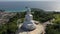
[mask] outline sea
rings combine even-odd
[[[52,11],[60,11],[60,2],[52,1],[3,1],[1,2],[0,0],[0,10],[6,10],[6,12],[18,12],[25,11],[27,9],[25,7],[33,8],[37,8],[42,9],[47,11],[51,10]]]

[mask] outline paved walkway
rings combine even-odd
[[[38,24],[37,26],[36,24],[36,29],[32,31],[25,31],[19,28],[17,32],[15,33],[18,34],[42,34],[40,33],[44,34],[45,32],[44,26],[42,24]],[[21,27],[22,23],[21,25],[18,26]]]

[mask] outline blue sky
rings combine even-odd
[[[0,0],[1,1],[60,1],[60,0]]]

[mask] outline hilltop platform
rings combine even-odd
[[[45,29],[43,25],[41,24],[36,25],[36,29],[32,31],[25,31],[21,29],[22,23],[21,25],[20,23],[19,28],[16,33],[17,34],[44,34],[45,33]]]

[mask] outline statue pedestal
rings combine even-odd
[[[23,30],[28,30],[28,31],[36,29],[36,26],[34,25],[36,25],[33,20],[29,21],[25,21],[21,27]]]
[[[31,31],[37,29],[35,28],[37,27],[32,24],[28,24],[24,26],[24,25],[21,26],[21,30],[22,29],[26,31]]]

